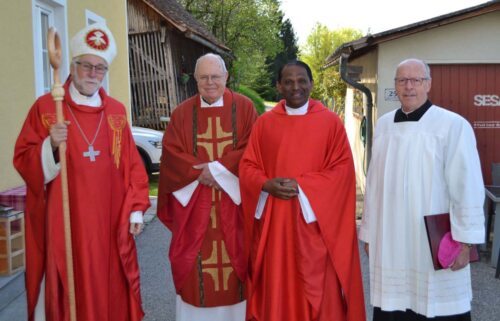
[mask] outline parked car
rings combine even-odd
[[[136,146],[143,161],[148,175],[159,171],[160,161],[162,148],[162,144],[163,132],[156,130],[145,128],[140,127],[132,126],[132,134],[135,141]]]

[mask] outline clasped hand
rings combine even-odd
[[[298,195],[298,185],[297,181],[293,178],[284,178],[279,177],[271,179],[266,181],[262,189],[266,192],[279,199],[288,200]]]
[[[202,171],[197,179],[198,180],[200,184],[205,185],[209,187],[213,187],[218,190],[221,190],[221,188],[219,184],[218,184],[213,176],[210,171],[208,165],[208,163],[203,163],[201,164],[195,165],[192,167],[196,169],[203,170]]]

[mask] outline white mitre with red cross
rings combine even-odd
[[[70,46],[72,58],[87,54],[95,55],[102,58],[110,65],[115,57],[117,52],[115,39],[105,23],[95,23],[88,26],[81,30],[71,39]]]

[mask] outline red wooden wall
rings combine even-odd
[[[491,184],[491,162],[500,163],[500,64],[454,64],[442,65],[436,64],[431,66],[432,86],[429,95],[431,101],[435,104],[460,114],[470,122],[474,129],[477,142],[477,147],[479,152],[485,184]]]

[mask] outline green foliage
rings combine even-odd
[[[265,105],[264,101],[260,95],[255,91],[248,87],[243,85],[239,85],[237,88],[237,92],[251,99],[259,115],[265,112]]]
[[[270,69],[273,67],[269,64],[266,64],[265,70],[262,71],[255,81],[252,87],[264,100],[274,100],[277,95],[277,91],[275,85],[272,80],[274,76]]]
[[[282,49],[279,37],[280,26],[279,21],[280,13],[278,0],[178,0],[182,5],[197,19],[206,25],[207,29],[211,31],[216,37],[233,50],[236,59],[229,68],[232,79],[236,84],[243,83],[253,87],[262,79],[269,75],[266,66],[266,57],[272,57]]]
[[[324,25],[317,23],[308,37],[305,45],[301,48],[300,59],[308,64],[311,68],[313,74],[314,86],[311,97],[327,102],[334,102],[328,104],[336,113],[342,116],[344,112],[344,100],[346,88],[346,84],[341,79],[339,71],[333,67],[326,69],[322,69],[327,57],[333,53],[338,47],[344,43],[360,38],[362,35],[360,31],[350,28],[345,28],[334,30],[330,30]]]
[[[283,20],[283,15],[279,16],[281,28],[279,38],[283,45],[283,50],[279,52],[273,57],[269,57],[266,59],[267,65],[268,76],[266,80],[265,86],[259,87],[259,83],[254,87],[261,95],[261,96],[267,100],[278,100],[278,93],[276,88],[277,74],[281,66],[291,60],[297,59],[298,52],[297,39],[291,23],[289,19]]]

